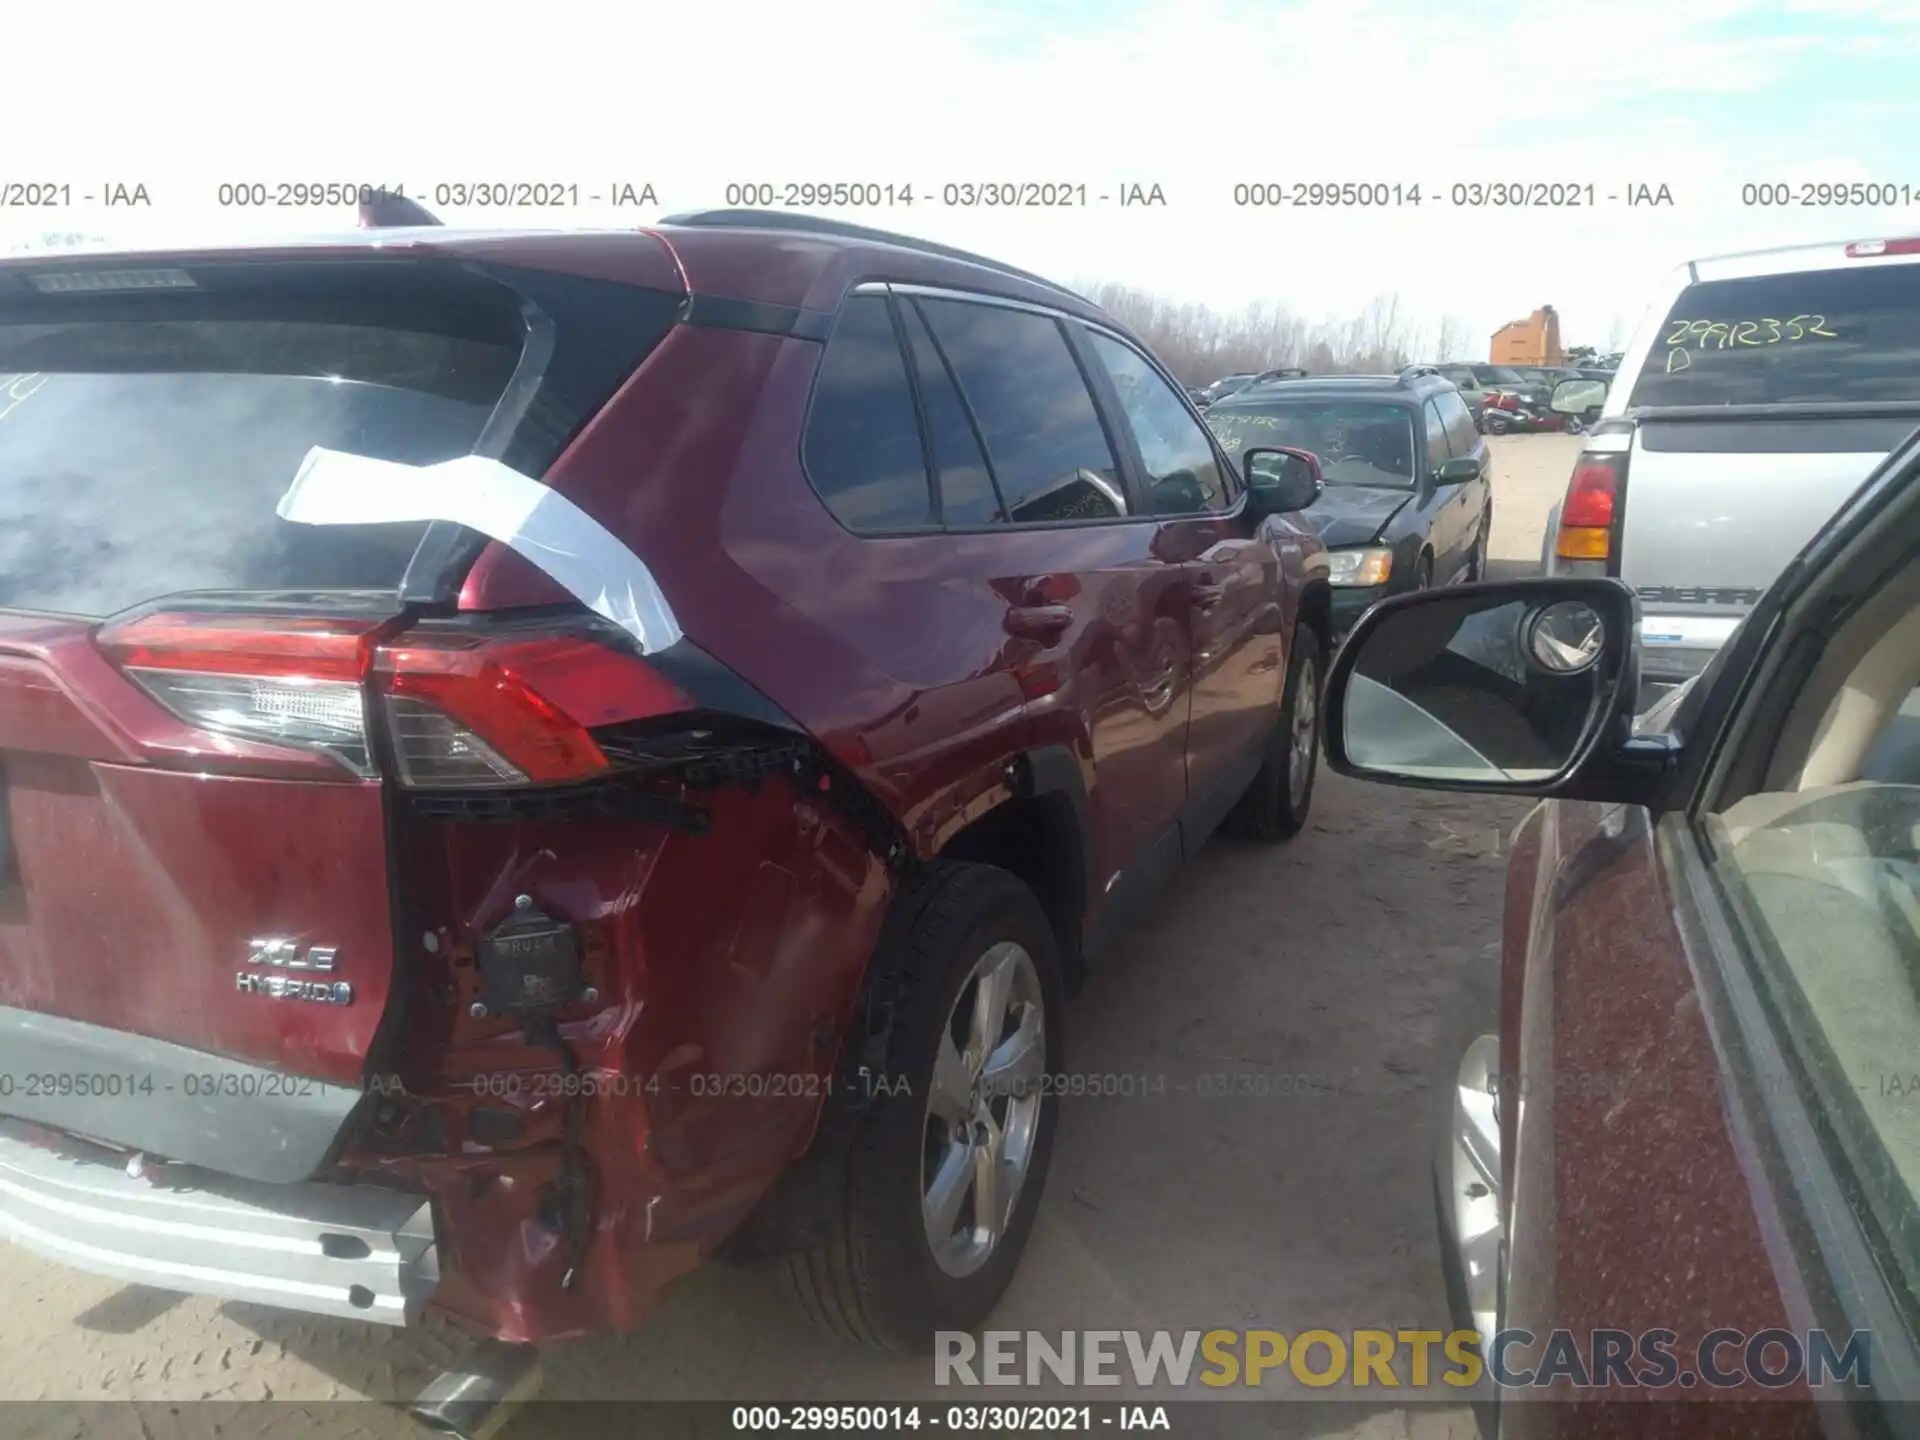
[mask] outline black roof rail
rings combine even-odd
[[[1306,368],[1292,367],[1283,367],[1263,371],[1256,375],[1250,384],[1259,384],[1272,381],[1305,378],[1309,378],[1310,373]]]
[[[1411,379],[1426,376],[1435,376],[1440,374],[1439,367],[1429,364],[1413,364],[1402,367],[1398,373],[1402,378]]]
[[[720,209],[685,213],[663,217],[658,224],[681,227],[762,229],[838,237],[890,245],[979,266],[1043,287],[1089,305],[1093,302],[1062,285],[1033,273],[975,253],[920,238],[810,214],[750,209]]]

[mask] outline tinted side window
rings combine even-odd
[[[1920,399],[1920,264],[1894,264],[1853,269],[1781,274],[1704,282],[1685,289],[1655,335],[1630,397],[1632,405],[1697,405],[1893,401]]]
[[[1438,410],[1446,429],[1449,447],[1455,457],[1472,455],[1480,442],[1470,409],[1456,392],[1442,392],[1434,397],[1432,403]]]
[[[932,450],[933,468],[942,499],[942,517],[945,525],[967,527],[1006,522],[1007,516],[986,462],[979,437],[946,362],[914,303],[908,302],[901,308],[916,372]]]
[[[1193,513],[1226,509],[1232,498],[1207,435],[1167,383],[1140,354],[1112,337],[1089,331],[1093,347],[1113,381],[1125,419],[1138,444],[1151,490],[1153,512],[1159,514]]]
[[[925,525],[931,521],[930,490],[909,381],[884,296],[854,296],[844,306],[827,345],[806,426],[801,455],[809,477],[834,515],[852,530],[883,530]]]
[[[1085,381],[1057,323],[1044,315],[985,304],[940,299],[920,302],[979,426],[990,465],[1014,524],[1117,518],[1128,513],[1115,459]]]
[[[1425,437],[1427,467],[1432,468],[1451,457],[1445,423],[1438,411],[1433,400],[1429,399],[1422,408]]]
[[[1461,368],[1446,370],[1441,372],[1444,377],[1462,389],[1467,390],[1475,390],[1480,387],[1472,370]]]

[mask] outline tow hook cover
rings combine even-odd
[[[518,897],[513,914],[476,943],[476,960],[480,972],[483,1003],[489,1013],[531,1018],[551,1017],[582,996],[580,936],[576,928],[541,911],[528,895]]]

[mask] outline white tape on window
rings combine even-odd
[[[281,518],[300,524],[325,525],[442,521],[461,524],[505,544],[534,564],[587,606],[631,634],[646,653],[676,644],[683,633],[654,577],[641,559],[584,511],[546,485],[492,458],[470,455],[423,467],[317,447],[311,448],[276,511]]]

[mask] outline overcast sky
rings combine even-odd
[[[550,0],[508,8],[332,0],[320,9],[174,2],[163,7],[35,6],[7,17],[8,82],[0,97],[0,180],[69,182],[77,199],[114,181],[147,186],[151,210],[0,211],[0,243],[55,229],[133,240],[327,230],[352,222],[351,212],[220,209],[221,181],[377,181],[419,189],[475,179],[574,182],[584,198],[621,181],[655,186],[658,209],[510,212],[437,207],[448,223],[637,224],[666,212],[723,204],[729,182],[864,181],[912,185],[915,204],[851,217],[981,250],[1072,283],[1118,281],[1220,306],[1277,300],[1309,318],[1348,315],[1388,291],[1431,325],[1452,314],[1475,336],[1551,302],[1568,343],[1621,341],[1662,270],[1693,256],[1802,241],[1920,232],[1920,204],[1876,209],[1744,207],[1743,183],[1870,180],[1920,190],[1919,0],[1629,0],[1491,5],[1482,0],[822,0],[809,4],[617,4]],[[975,181],[1084,182],[1092,196],[1158,183],[1164,209],[962,210],[939,203],[943,185]],[[1422,206],[1313,212],[1235,207],[1237,182],[1304,180],[1419,183]],[[1512,179],[1595,186],[1596,209],[1464,209],[1448,203],[1453,184]],[[1623,197],[1634,184],[1670,188],[1671,207],[1629,209]]]

